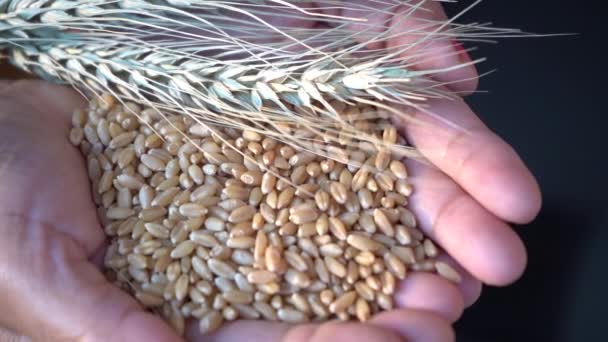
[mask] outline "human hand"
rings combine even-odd
[[[437,313],[451,321],[457,320],[464,308],[473,304],[480,297],[482,283],[501,286],[509,284],[520,277],[526,265],[526,251],[521,241],[508,223],[524,224],[529,222],[538,214],[541,204],[541,195],[537,182],[514,150],[487,127],[463,100],[428,100],[425,112],[403,108],[418,121],[407,121],[397,117],[393,120],[408,141],[429,161],[430,165],[409,160],[410,181],[415,189],[409,205],[418,218],[421,229],[447,252],[442,258],[459,269],[464,278],[458,287],[436,275],[425,273],[411,273],[405,280],[395,298],[398,307],[425,310]],[[412,68],[423,70],[453,70],[435,74],[434,79],[451,91],[463,95],[474,93],[478,85],[478,74],[474,66],[452,68],[458,65],[470,63],[471,58],[459,42],[436,38],[402,53]],[[403,33],[386,43],[388,47],[400,47],[419,41],[422,36],[408,32],[432,31],[448,19],[439,1],[427,0],[406,1],[397,7],[396,2],[372,2],[365,0],[356,0],[348,2],[373,6],[377,13],[367,25],[382,27],[390,26],[394,33]],[[318,27],[323,25],[315,22],[280,18],[274,20],[285,26],[299,27],[303,26]],[[323,14],[350,17],[360,17],[360,10],[345,10],[338,7],[322,10]],[[354,24],[353,30],[365,30],[368,26],[358,27]],[[307,7],[314,9],[315,4],[311,3]],[[420,3],[419,9],[412,11]]]
[[[95,266],[95,256],[103,253],[103,233],[97,222],[82,161],[66,139],[69,120],[67,114],[80,105],[75,96],[65,90],[37,83],[21,85],[6,95],[2,108],[12,108],[12,114],[4,118],[7,141],[12,163],[1,162],[0,199],[2,230],[8,238],[1,242],[0,267],[0,304],[16,311],[0,316],[0,322],[22,332],[52,339],[128,340],[178,341],[177,337],[158,319],[141,311],[134,301],[105,281]],[[412,181],[416,189],[410,205],[420,219],[420,226],[454,258],[449,261],[463,266],[467,271],[459,288],[432,274],[413,273],[402,283],[396,299],[399,310],[379,315],[368,324],[346,323],[289,327],[278,323],[241,321],[228,325],[213,336],[214,340],[223,342],[254,336],[268,340],[301,341],[314,337],[315,341],[342,338],[369,340],[407,340],[443,341],[452,338],[446,322],[458,319],[464,307],[475,301],[479,295],[481,281],[495,285],[508,284],[520,275],[525,265],[525,252],[520,241],[506,222],[524,223],[535,216],[541,203],[537,184],[512,149],[489,131],[462,101],[437,101],[432,104],[432,111],[469,130],[469,134],[463,134],[439,122],[432,123],[442,127],[440,136],[424,127],[400,123],[408,140],[421,150],[436,168],[414,163],[410,165]],[[441,82],[473,78],[477,75],[472,67],[438,75]],[[443,67],[457,63],[454,56],[419,62],[420,68]],[[451,84],[452,90],[468,92],[476,88],[476,80]],[[438,7],[432,12],[419,13],[430,18],[441,19],[442,13]],[[438,44],[438,50],[455,48]],[[36,98],[25,96],[26,92],[35,92]],[[189,338],[199,339],[194,329]],[[16,271],[16,261],[24,261]],[[414,25],[414,20],[399,25]]]
[[[170,342],[182,340],[161,319],[146,312],[129,296],[108,282],[100,271],[101,261],[105,248],[103,231],[98,222],[82,157],[67,139],[72,111],[84,105],[79,96],[68,89],[38,81],[22,81],[15,83],[0,83],[0,204],[0,291],[0,325],[41,341],[149,341]],[[321,342],[337,339],[397,341],[404,339],[415,341],[446,341],[451,339],[452,333],[448,321],[434,314],[418,310],[396,310],[373,318],[369,324],[343,323],[291,326],[277,323],[240,321],[229,325],[214,335],[213,340],[221,342],[239,341],[255,335],[264,340],[294,342],[311,340]],[[202,340],[194,326],[188,340]],[[10,332],[0,330],[5,336]]]
[[[98,221],[85,166],[79,151],[73,147],[67,139],[73,110],[85,105],[84,101],[72,90],[38,81],[0,82],[0,235],[0,325],[41,341],[180,341],[173,332],[161,319],[143,311],[132,298],[105,280],[100,270],[106,239]]]

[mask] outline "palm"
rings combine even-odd
[[[26,83],[15,87],[38,95],[29,104],[16,103],[15,107],[19,109],[19,113],[9,114],[3,121],[4,128],[11,142],[9,147],[10,161],[8,172],[15,173],[11,178],[12,182],[5,187],[2,199],[8,202],[1,207],[10,214],[22,215],[35,220],[44,221],[60,232],[65,233],[83,247],[83,252],[90,256],[103,244],[103,234],[97,222],[95,208],[90,199],[90,188],[84,163],[78,151],[72,147],[66,138],[69,131],[70,113],[67,109],[82,106],[82,101],[66,90],[61,90],[34,83]],[[60,100],[48,96],[49,89],[52,95],[61,95]]]

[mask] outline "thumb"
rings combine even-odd
[[[0,307],[4,308],[0,314],[0,324],[36,340],[49,341],[126,341],[177,342],[182,341],[175,332],[159,318],[145,311],[128,295],[107,281],[98,269],[88,261],[83,248],[66,235],[55,230],[52,225],[36,221],[20,216],[10,216],[0,218],[0,269]]]

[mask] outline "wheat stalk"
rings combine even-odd
[[[356,18],[326,15],[305,9],[306,1],[209,1],[191,0],[143,1],[137,0],[115,1],[102,0],[86,1],[49,0],[45,1],[0,0],[0,47],[9,45],[11,61],[23,69],[55,81],[71,84],[98,94],[108,91],[122,100],[135,100],[163,111],[189,115],[209,129],[219,126],[253,130],[295,146],[327,156],[332,145],[349,145],[351,141],[385,145],[376,135],[364,132],[356,127],[356,120],[366,120],[364,116],[344,118],[335,106],[370,105],[411,120],[404,112],[392,108],[399,106],[421,108],[428,98],[454,96],[439,89],[444,85],[429,80],[429,76],[446,70],[412,70],[413,61],[426,57],[424,51],[402,58],[401,52],[438,40],[455,38],[481,40],[515,32],[507,30],[491,30],[482,25],[456,25],[451,21],[440,23],[430,21],[413,32],[397,33],[390,30],[389,22],[373,25],[367,23],[367,17],[381,13],[374,7],[386,7],[387,13],[398,6],[409,6],[412,11],[423,7],[425,2],[378,0],[365,4],[346,4],[340,1],[324,1],[323,6],[349,9],[362,15]],[[281,16],[293,19],[323,21],[329,28],[293,28],[288,25],[271,24],[263,17],[270,7]],[[400,34],[420,35],[418,42],[399,47],[366,49],[370,43],[382,44]],[[412,149],[393,143],[389,148],[406,155],[413,155]],[[324,136],[324,141],[312,140],[317,136]],[[458,65],[453,68],[465,67],[475,62]],[[350,27],[357,23],[357,31]]]

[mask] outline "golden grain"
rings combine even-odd
[[[303,312],[299,311],[294,308],[286,307],[277,310],[277,315],[278,319],[284,322],[291,323],[302,323],[307,321],[308,320],[306,316]]]
[[[433,242],[429,239],[425,239],[423,243],[424,253],[425,251],[426,256],[430,258],[434,258],[438,256],[439,252],[437,248]]]
[[[357,294],[356,291],[348,291],[343,294],[330,304],[329,307],[330,312],[335,313],[343,312],[347,309],[352,305],[353,305],[357,298]]]
[[[151,109],[144,110],[132,102],[125,106],[107,95],[113,109],[107,114],[75,112],[69,139],[86,154],[89,178],[95,187],[94,198],[104,219],[104,230],[112,239],[105,264],[115,272],[118,284],[135,284],[134,295],[145,307],[157,308],[176,330],[183,331],[186,317],[199,318],[201,332],[215,331],[226,320],[260,318],[294,323],[334,318],[367,320],[378,311],[392,308],[392,298],[399,280],[407,276],[407,269],[433,271],[456,282],[461,278],[449,265],[432,260],[439,254],[438,248],[417,229],[415,215],[405,207],[412,192],[406,167],[389,148],[358,141],[346,133],[336,132],[335,142],[359,144],[359,149],[325,145],[321,140],[310,144],[311,150],[323,149],[334,159],[322,157],[263,136],[259,131],[239,131],[233,128],[220,128],[217,133],[185,116],[163,116]],[[399,141],[395,128],[382,122],[381,140],[389,144]],[[318,137],[285,124],[283,129],[311,142]],[[343,109],[348,115],[357,116],[370,109]],[[371,128],[367,122],[355,121],[355,126]]]
[[[207,214],[208,210],[203,206],[197,203],[186,203],[179,206],[179,213],[184,216],[187,217],[192,218],[201,217]]]
[[[219,243],[215,237],[211,234],[209,232],[203,231],[197,230],[199,231],[194,231],[189,234],[189,239],[195,243],[205,247],[211,248],[219,244]]]
[[[217,311],[213,310],[210,311],[200,318],[199,329],[203,334],[207,334],[212,332],[218,329],[222,325],[223,321],[223,316]]]
[[[263,316],[265,320],[274,321],[276,321],[278,318],[277,314],[275,310],[272,306],[265,302],[259,301],[257,301],[253,303],[253,307]]]
[[[376,225],[384,234],[391,237],[395,235],[394,229],[390,221],[385,212],[381,209],[375,209],[373,213],[373,218]]]
[[[345,267],[341,262],[336,259],[332,257],[324,257],[325,264],[329,272],[341,278],[345,277],[347,272]]]
[[[348,193],[347,194],[347,189],[345,185],[341,183],[337,182],[332,182],[330,186],[330,192],[333,198],[336,202],[340,204],[344,204],[346,202]]]
[[[447,279],[455,283],[459,283],[463,280],[461,276],[453,267],[446,263],[441,261],[436,261],[434,265],[436,270],[438,274]]]
[[[220,260],[216,259],[211,259],[207,261],[207,264],[210,270],[216,275],[220,277],[229,278],[233,278],[236,273],[235,269],[229,264]]]
[[[285,262],[282,258],[282,254],[280,248],[276,246],[270,246],[265,249],[264,255],[265,261],[265,267],[272,272],[281,273],[285,272],[287,267]]]
[[[243,206],[233,210],[230,214],[228,218],[228,221],[232,223],[239,223],[247,221],[249,221],[252,219],[256,212],[255,208],[251,206],[247,205]]]

